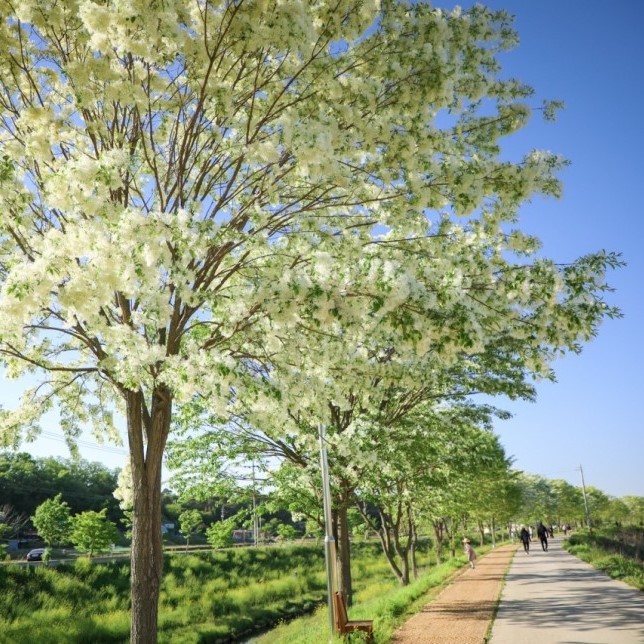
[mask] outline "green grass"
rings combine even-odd
[[[419,578],[403,588],[394,580],[385,561],[369,560],[369,574],[357,577],[354,581],[354,606],[349,609],[349,618],[354,619],[372,619],[374,623],[374,644],[384,644],[390,641],[395,630],[410,616],[418,612],[444,585],[465,562],[464,557],[459,557],[433,567],[430,561],[420,572]],[[317,644],[328,641],[330,633],[327,604],[316,610],[313,615],[297,619],[280,625],[263,636],[257,639],[257,644]],[[364,634],[356,633],[343,640],[335,637],[334,642],[364,642]],[[477,549],[480,555],[487,552],[489,547]]]
[[[628,555],[618,553],[629,552],[628,545],[621,544],[619,540],[615,538],[614,531],[603,533],[579,531],[564,542],[564,547],[572,554],[589,563],[596,568],[608,574],[611,578],[620,580],[635,588],[644,591],[644,565],[639,561]]]
[[[326,584],[324,573],[323,554],[320,549],[294,546],[281,548],[240,549],[187,555],[176,554],[168,557],[160,604],[159,642],[216,642],[225,636],[238,637],[269,627],[282,619],[312,610],[323,600]]]
[[[166,556],[159,606],[159,642],[222,642],[270,627],[281,620],[313,611],[324,599],[326,592],[323,547],[303,546],[235,549],[185,554],[173,553]],[[9,565],[0,567],[0,643],[18,644],[22,642],[75,643],[126,642],[129,636],[129,562],[97,563],[80,558],[74,564],[56,567],[38,566],[21,567]]]
[[[197,644],[243,641],[255,633],[272,629],[281,624],[264,642],[318,643],[328,639],[327,595],[323,545],[308,545],[234,549],[185,553],[176,552],[166,555],[160,599],[158,640],[160,644]],[[126,643],[129,636],[129,562],[101,563],[80,559],[72,564],[58,567],[36,566],[21,567],[12,565],[0,567],[0,644],[42,642],[50,644]],[[464,563],[463,556],[436,568],[427,551],[419,553],[422,577],[403,589],[398,585],[376,543],[355,543],[351,549],[355,605],[350,610],[351,619],[375,619],[376,642],[384,642],[417,601],[421,605],[430,589],[441,583]]]

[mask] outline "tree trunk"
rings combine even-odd
[[[407,543],[403,545],[400,538],[400,526],[402,515],[402,502],[399,501],[395,517],[395,521],[391,515],[379,510],[381,521],[381,533],[383,537],[381,543],[388,546],[385,552],[390,565],[399,582],[403,586],[408,585],[410,580],[409,569],[409,543],[410,537],[408,533],[407,538]],[[396,564],[396,556],[400,560],[400,564]]]
[[[395,538],[396,550],[400,559],[400,567],[402,574],[399,581],[402,586],[407,586],[410,581],[409,550],[408,547],[403,546],[400,540],[400,536],[397,529],[395,529]]]
[[[393,573],[398,581],[402,584],[403,573],[397,564],[395,558],[395,550],[391,540],[391,536],[389,528],[390,524],[382,510],[378,507],[379,519],[379,525],[375,525],[371,518],[366,511],[366,507],[358,503],[357,508],[367,524],[376,532],[379,538],[383,552],[388,562]]]
[[[453,517],[443,517],[443,524],[444,532],[450,551],[451,557],[454,558],[456,557],[456,533],[458,525],[458,520]]]
[[[339,590],[344,593],[348,606],[352,606],[352,585],[350,555],[350,541],[349,536],[348,513],[346,505],[343,502],[335,512],[336,516],[336,530],[337,548],[336,555],[337,559],[338,579],[340,586]]]
[[[396,562],[394,548],[391,542],[391,535],[390,535],[387,527],[383,526],[378,532],[379,537],[383,551],[394,575],[402,586],[404,577],[403,572]]]
[[[410,580],[409,559],[408,553],[401,553],[401,562],[402,578],[400,579],[400,583],[403,587],[409,585]]]
[[[411,558],[412,572],[414,579],[418,579],[418,569],[417,554],[418,538],[417,529],[415,521],[411,521],[411,531],[412,529],[410,552]]]
[[[450,528],[447,532],[449,541],[450,555],[453,560],[456,556],[456,536],[458,525],[458,520],[455,518],[453,518],[450,523]]]
[[[413,520],[410,506],[407,504],[404,509],[399,507],[399,520],[392,526],[393,530],[395,547],[401,562],[401,568],[402,574],[401,585],[405,586],[409,584],[410,580],[410,555],[411,545],[413,541]],[[403,511],[406,519],[406,528],[407,534],[403,544],[401,537],[401,530],[400,526],[403,516]]]
[[[382,549],[394,575],[400,584],[403,585],[404,574],[401,568],[396,561],[396,557],[395,548],[392,542],[392,538],[389,527],[383,524],[378,533]]]
[[[163,555],[161,531],[161,482],[162,460],[169,429],[172,407],[171,397],[167,389],[156,387],[152,395],[152,409],[148,410],[142,392],[126,392],[128,434],[132,474],[133,505],[131,559],[131,644],[155,644],[157,640],[158,602],[163,568]]]
[[[443,548],[444,544],[443,539],[444,526],[442,520],[433,520],[432,523],[434,528],[435,538],[435,550],[437,565],[439,565],[442,563],[443,553]]]

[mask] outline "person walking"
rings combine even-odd
[[[525,525],[522,525],[519,536],[524,548],[525,553],[529,555],[530,543],[531,538],[530,534]]]
[[[548,551],[548,533],[547,529],[543,523],[539,522],[537,526],[537,535],[540,541],[543,551]]]
[[[468,538],[463,539],[465,553],[466,553],[469,563],[471,569],[474,569],[475,567],[474,561],[476,560],[477,556]]]

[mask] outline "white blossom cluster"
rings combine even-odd
[[[315,422],[333,422],[329,414],[375,409],[390,385],[411,389],[441,382],[436,375],[463,365],[486,372],[480,356],[505,351],[519,372],[548,377],[553,356],[592,336],[608,310],[601,297],[609,255],[590,256],[565,269],[534,257],[538,241],[508,227],[516,223],[518,206],[535,193],[558,194],[557,171],[564,161],[549,152],[530,152],[513,163],[499,158],[500,140],[528,122],[531,87],[499,79],[496,55],[516,42],[507,15],[480,7],[444,12],[422,3],[339,0],[334,2],[166,0],[162,2],[69,0],[0,0],[0,352],[9,376],[32,371],[51,374],[40,393],[27,396],[21,408],[0,413],[1,440],[15,442],[58,395],[70,439],[91,418],[112,434],[111,409],[119,397],[127,410],[131,441],[166,443],[171,401],[186,405],[199,396],[217,416],[238,415],[313,450]],[[370,428],[357,419],[331,437],[333,448],[348,464],[359,449],[363,461]],[[132,405],[140,394],[141,415]]]

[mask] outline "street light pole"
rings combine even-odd
[[[327,452],[326,445],[326,432],[324,424],[319,424],[319,438],[322,483],[324,518],[325,528],[325,556],[327,584],[330,636],[330,641],[333,637],[334,633],[334,611],[333,594],[335,590],[336,580],[336,545],[332,529],[331,499]]]
[[[252,464],[252,499],[253,521],[253,538],[254,546],[257,547],[258,546],[259,536],[258,521],[257,512],[256,487],[255,468],[255,462],[253,459]]]
[[[583,470],[581,464],[580,464],[579,468],[581,476],[582,486],[582,490],[584,502],[586,521],[587,527],[590,533],[591,527],[590,515],[589,511],[586,491],[584,479]]]

